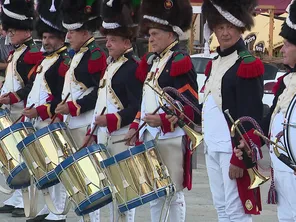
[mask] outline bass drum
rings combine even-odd
[[[286,148],[289,157],[294,163],[295,165],[296,161],[296,95],[295,95],[290,104],[287,110],[285,118],[284,125],[285,126],[283,131],[284,133],[284,144]]]

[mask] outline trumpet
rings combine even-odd
[[[156,92],[159,96],[159,104],[165,113],[169,115],[177,116],[178,118],[178,119],[177,123],[179,127],[183,129],[186,134],[190,139],[191,140],[191,144],[190,149],[193,151],[202,143],[203,139],[203,135],[200,133],[194,130],[189,126],[179,117],[178,117],[176,113],[167,106],[163,101],[164,100],[172,107],[184,116],[189,122],[190,123],[197,127],[200,127],[194,123],[188,116],[186,116],[182,110],[174,104],[173,100],[174,99],[167,94],[164,90],[166,90],[170,91],[179,96],[183,101],[184,102],[191,106],[195,111],[196,109],[198,113],[200,113],[198,109],[195,107],[182,96],[179,95],[179,92],[174,92],[177,90],[171,87],[165,87],[163,90],[152,86],[147,82],[144,84],[146,84]]]
[[[269,177],[266,177],[261,174],[260,173],[256,167],[256,162],[250,157],[246,151],[247,150],[242,149],[243,155],[243,160],[246,166],[248,174],[250,178],[250,184],[248,188],[249,189],[254,189],[258,187],[269,180]],[[237,146],[239,142],[236,137],[236,133],[240,134],[239,135],[244,141],[247,147],[248,151],[253,151],[245,140],[241,131],[239,127],[244,130],[243,125],[242,127],[241,119],[234,121],[229,112],[229,110],[225,110],[224,112],[232,123],[231,132],[231,136],[234,140]]]
[[[254,134],[259,136],[267,143],[265,144],[269,144],[269,143],[273,145],[273,149],[275,154],[280,161],[281,161],[294,171],[296,171],[296,165],[288,156],[284,154],[279,152],[279,148],[280,149],[285,152],[288,153],[288,151],[283,147],[278,144],[283,134],[282,132],[277,135],[276,138],[275,142],[271,140],[258,131],[256,130],[255,129]]]

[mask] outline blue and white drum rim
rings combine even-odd
[[[140,145],[134,147],[128,150],[122,152],[114,156],[100,162],[102,168],[106,168],[118,162],[125,160],[129,158],[133,155],[136,155],[144,152],[150,149],[155,148],[155,142],[154,140],[150,140]]]
[[[40,190],[48,188],[59,183],[60,182],[55,173],[54,169],[50,171],[45,175],[38,180],[35,179],[35,184],[37,188],[38,189]]]
[[[28,122],[22,122],[14,124],[9,127],[6,128],[1,131],[0,132],[0,139],[2,139],[11,134],[12,134],[12,133],[24,128],[24,127],[29,128],[34,128],[32,123]]]
[[[19,185],[13,185],[12,182],[16,175],[17,175],[23,171],[26,170],[28,170],[26,165],[24,162],[14,168],[10,173],[10,174],[6,180],[7,185],[12,189],[20,189],[25,188],[29,186],[30,186],[30,180],[26,183]]]
[[[8,109],[4,109],[0,108],[0,117],[7,116],[9,116],[10,113]]]
[[[54,123],[42,128],[31,134],[27,136],[27,137],[17,144],[17,147],[20,152],[22,152],[24,148],[35,141],[39,138],[50,133],[51,132],[62,129],[67,129],[67,127],[65,123],[63,122],[56,122],[58,123]]]
[[[295,163],[296,163],[296,149],[293,153],[292,145],[289,140],[289,138],[290,130],[292,126],[286,125],[284,128],[283,133],[284,131],[284,144],[288,154],[289,158]],[[287,124],[290,123],[291,116],[293,112],[293,110],[296,111],[296,95],[295,95],[290,103],[286,112],[286,114],[285,119]]]
[[[159,198],[167,195],[168,194],[167,191],[170,193],[175,191],[175,189],[173,185],[168,185],[170,186],[163,187],[149,193],[141,196],[132,200],[131,200],[124,204],[120,204],[118,207],[118,208],[121,213],[125,212],[129,210],[145,204]]]
[[[112,202],[112,195],[110,190],[109,187],[104,187],[103,191],[99,192],[96,193],[90,196],[89,199],[87,199],[80,203],[79,204],[75,209],[75,213],[79,216],[80,216],[91,213],[92,212],[103,207],[104,206]],[[108,195],[109,195],[109,198],[104,201],[99,202],[95,205],[90,208],[86,208],[90,205]]]
[[[82,159],[90,154],[96,153],[98,151],[104,150],[106,149],[104,145],[100,144],[95,144],[84,148],[68,157],[58,165],[57,166],[55,169],[55,173],[56,175],[60,175],[63,170],[66,169],[75,163],[75,162],[80,160],[81,159]]]

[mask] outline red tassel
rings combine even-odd
[[[144,83],[146,79],[148,71],[148,67],[147,58],[148,53],[144,55],[140,62],[138,67],[136,71],[136,78],[142,82]]]
[[[41,61],[44,58],[42,52],[33,52],[27,51],[25,54],[24,58],[24,62],[27,64],[32,64],[34,65]]]
[[[268,192],[268,195],[267,204],[277,204],[277,193],[275,188],[274,177],[274,171],[272,167],[271,169],[271,184],[270,188]]]
[[[246,78],[255,78],[260,76],[263,75],[264,71],[264,66],[262,62],[257,57],[256,60],[254,62],[248,63],[244,63],[244,61],[242,61],[238,69],[237,74],[239,77]]]
[[[207,63],[205,71],[205,76],[208,76],[210,74],[212,67],[212,60],[211,60]]]
[[[173,61],[171,67],[170,75],[174,77],[188,73],[192,68],[192,64],[191,60],[189,56],[185,56],[184,58],[178,61]]]

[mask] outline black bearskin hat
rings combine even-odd
[[[141,2],[140,0],[133,1],[129,0],[104,0],[102,8],[102,18],[103,22],[102,26],[100,30],[103,35],[107,35],[109,34],[123,37],[132,40],[136,37],[137,33],[139,18],[139,10]]]
[[[37,10],[39,17],[36,23],[36,30],[38,34],[39,37],[41,38],[44,32],[51,33],[61,37],[66,35],[67,30],[62,26],[60,10],[62,0],[38,0]]]
[[[286,39],[291,43],[295,45],[296,45],[296,28],[295,30],[296,24],[296,1],[293,1],[289,7],[288,11],[289,15],[287,16],[286,20],[283,24],[281,29],[280,36],[281,36]]]
[[[180,28],[183,32],[188,30],[191,26],[192,18],[193,13],[191,4],[189,0],[143,0],[141,8],[141,18],[142,16],[140,27],[140,32],[143,34],[148,34],[150,28],[157,28],[162,29],[167,31],[171,31],[175,32],[180,35],[176,29],[176,28]]]
[[[239,28],[243,31],[250,30],[251,28],[254,24],[253,15],[258,2],[255,0],[231,0],[233,1],[225,0],[204,0],[202,7],[202,13],[205,19],[208,23],[210,29],[213,30],[216,25],[228,22],[234,25]],[[224,17],[222,15],[214,5],[215,5],[220,8],[220,9],[229,13],[236,19],[243,23],[244,24],[239,26],[228,20]]]
[[[21,30],[33,30],[35,14],[34,7],[34,0],[2,0],[2,4],[1,17],[3,28],[4,30],[8,30],[10,28]]]
[[[101,4],[101,0],[63,0],[61,10],[62,10],[62,14],[63,26],[68,30],[73,30],[82,29],[90,31],[96,31],[99,27],[101,25],[100,10]]]

